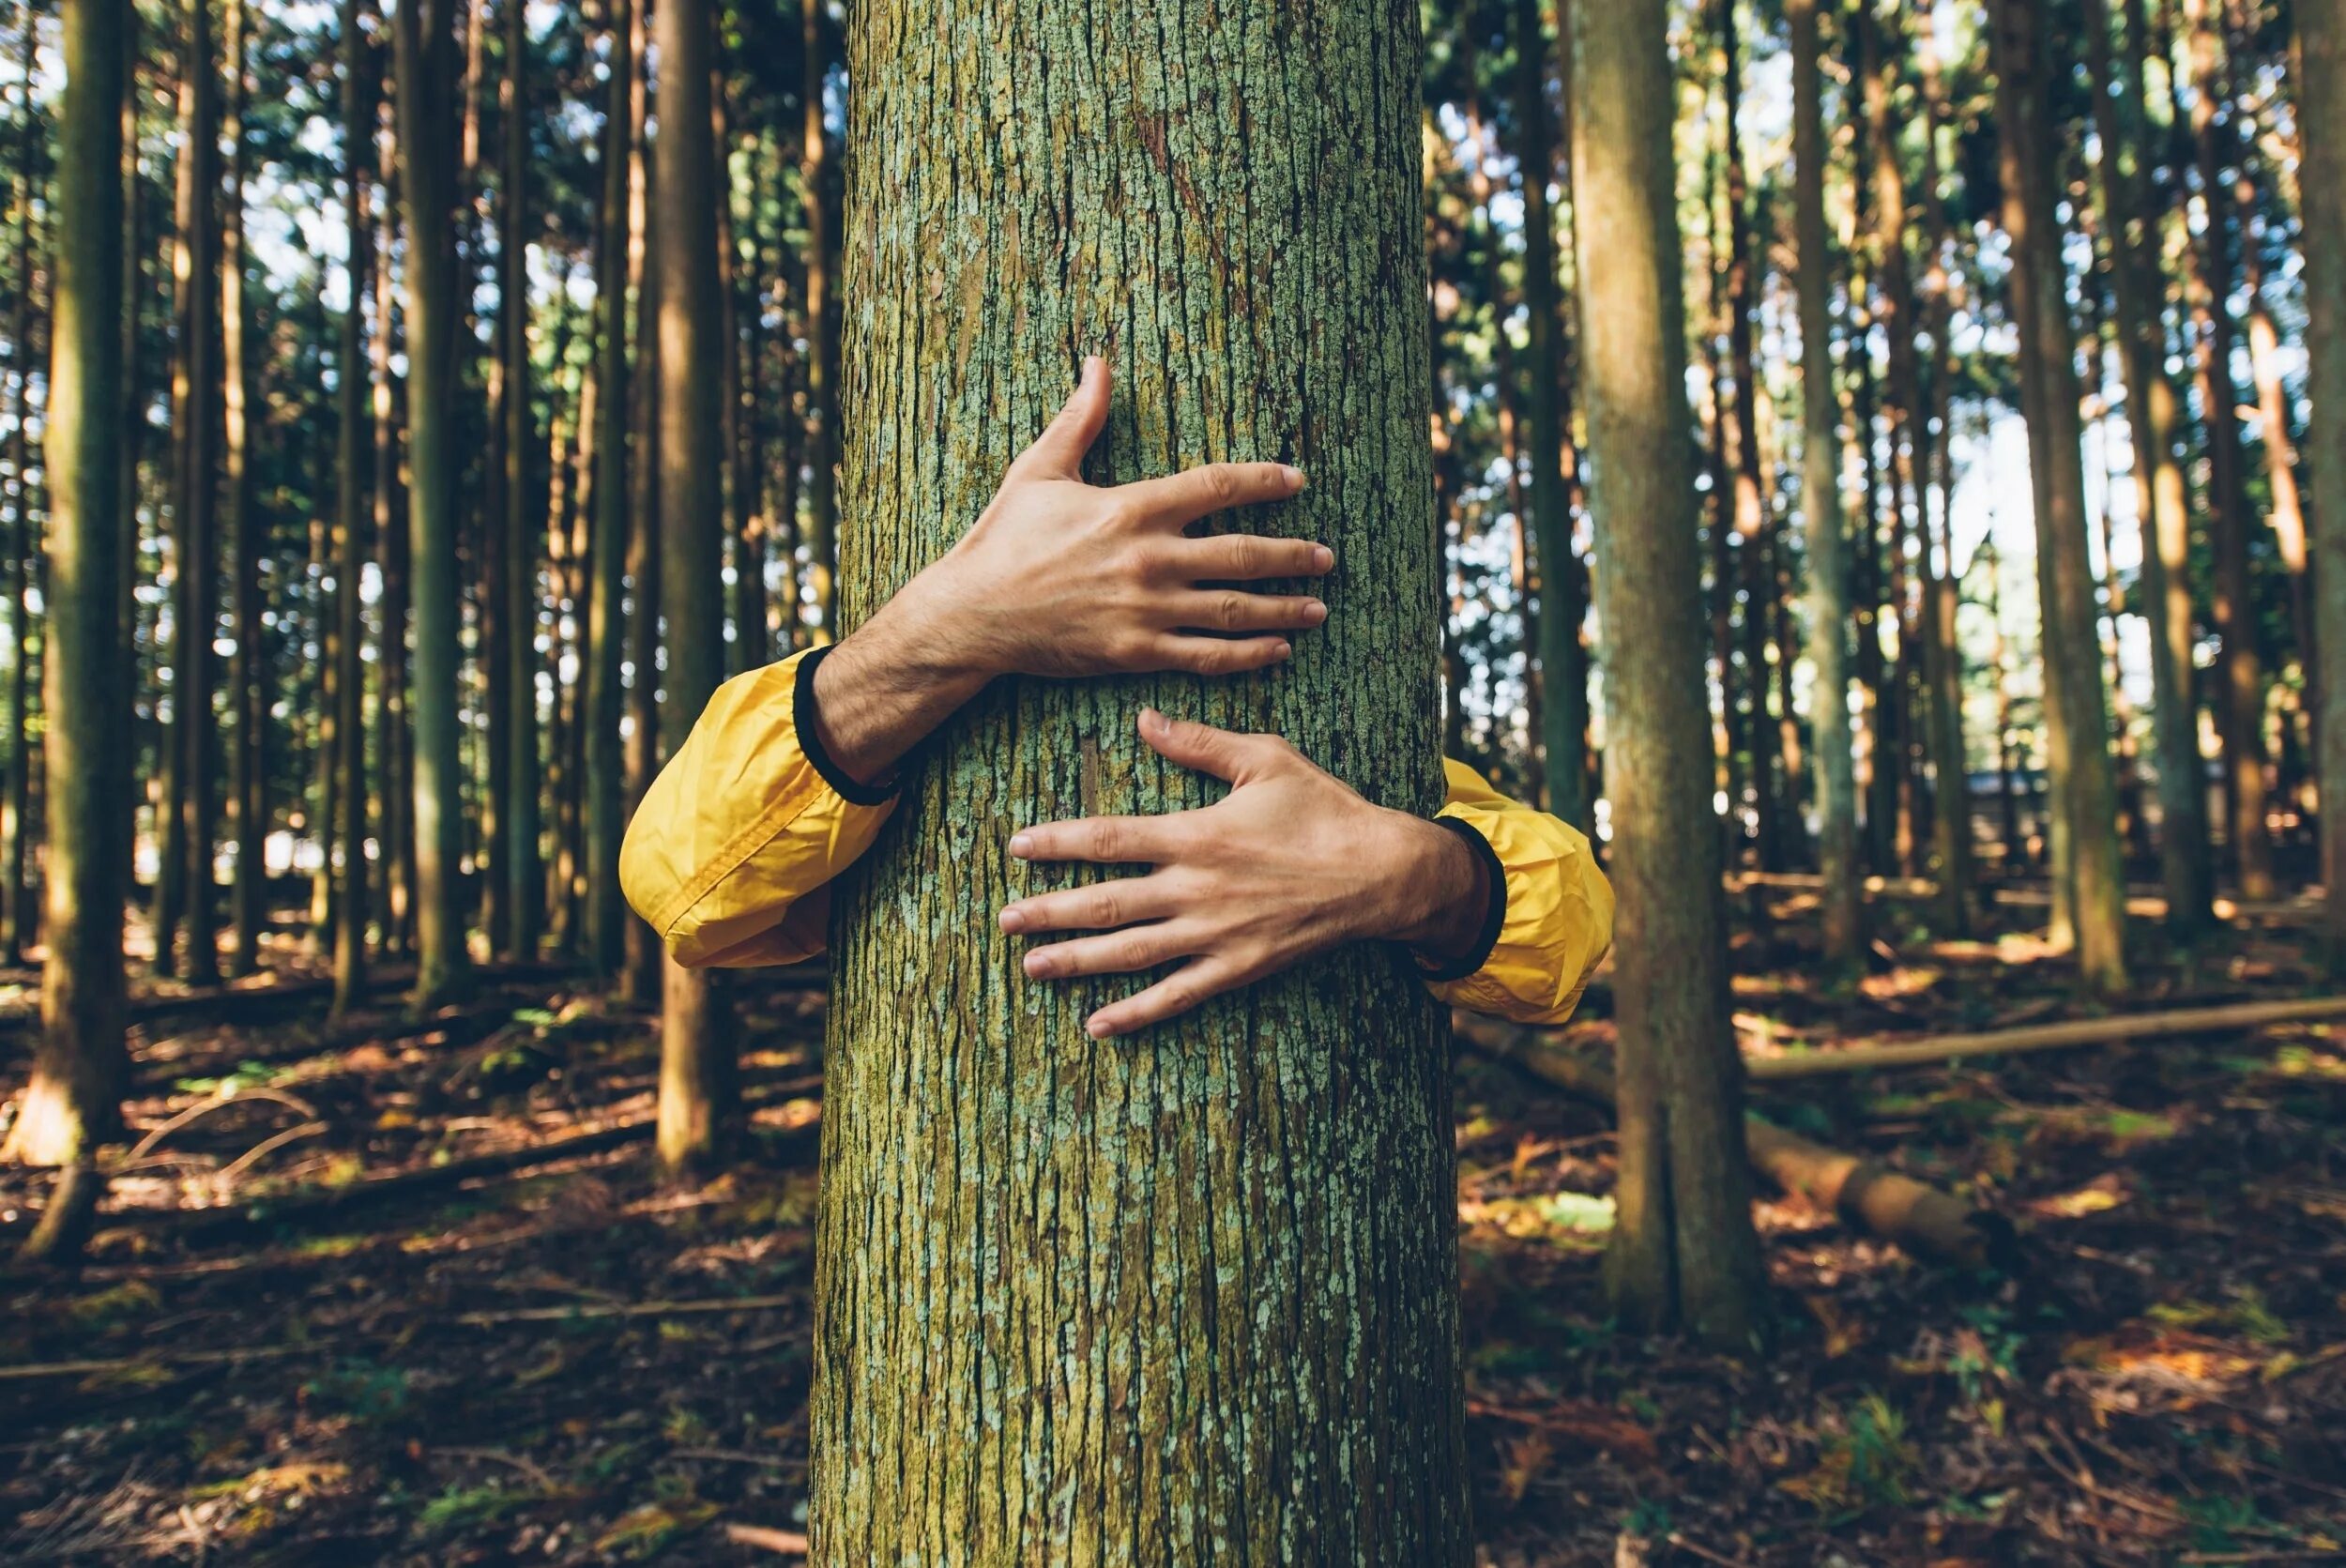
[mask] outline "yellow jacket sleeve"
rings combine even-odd
[[[812,677],[819,648],[729,680],[716,692],[685,742],[656,777],[629,825],[620,856],[621,887],[628,900],[685,967],[791,964],[826,948],[830,881],[865,851],[894,806],[894,792],[860,786],[831,765],[805,717],[812,713]]]
[[[1465,763],[1444,759],[1448,799],[1437,819],[1468,829],[1487,847],[1497,885],[1478,967],[1461,976],[1428,976],[1434,994],[1455,1006],[1527,1024],[1558,1025],[1570,1018],[1593,970],[1611,946],[1613,894],[1583,834],[1558,818],[1503,797]]]

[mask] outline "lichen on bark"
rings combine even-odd
[[[1135,980],[1059,988],[1025,981],[993,914],[1008,899],[1069,877],[1011,860],[1008,835],[1039,819],[1204,805],[1220,788],[1158,760],[1133,734],[1139,707],[1284,735],[1376,801],[1422,813],[1439,805],[1437,594],[1418,174],[1418,13],[1409,1],[1136,5],[1133,0],[876,0],[852,8],[844,292],[842,616],[850,629],[969,525],[1011,459],[1068,394],[1083,353],[1106,355],[1119,390],[1090,475],[1116,482],[1220,458],[1295,461],[1312,481],[1299,500],[1216,524],[1321,539],[1336,550],[1329,624],[1262,677],[998,683],[926,747],[883,838],[838,889],[818,1253],[811,1525],[817,1563],[1464,1563],[1466,1555],[1448,1069],[1439,1015],[1403,956],[1367,947],[1329,956],[1126,1043],[1089,1042],[1087,1011]]]

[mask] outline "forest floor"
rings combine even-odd
[[[466,1008],[410,1022],[393,995],[330,1032],[311,992],[150,1011],[137,1031],[133,1123],[145,1144],[115,1186],[88,1262],[73,1275],[0,1278],[0,1563],[777,1562],[802,1524],[820,982],[784,974],[740,987],[756,1137],[740,1171],[693,1192],[663,1191],[647,1161],[657,1051],[649,1022],[548,976],[500,975]],[[2304,1026],[1810,1080],[1757,1100],[1780,1123],[1979,1199],[2019,1227],[2022,1268],[2000,1278],[1922,1265],[1790,1200],[1761,1205],[1778,1331],[1767,1354],[1739,1362],[1609,1327],[1598,1282],[1614,1150],[1604,1116],[1471,1055],[1460,1057],[1457,1118],[1470,1440],[1483,1565],[2299,1563],[2346,1553],[2346,1026]],[[1807,902],[1781,891],[1739,908],[1737,1011],[1747,1047],[1825,1049],[1851,1038],[2001,1027],[2076,1014],[2069,970],[2025,936],[1935,945],[1885,901],[1882,960],[1853,995],[1817,996]],[[2186,967],[2146,966],[2135,1006],[2300,995],[2318,988],[2296,936],[2270,930],[2232,936]],[[45,1178],[0,1166],[0,1247],[45,1198]],[[22,1087],[28,1041],[0,1034],[0,1096]],[[1572,1038],[1595,1048],[1610,1040],[1600,997]]]

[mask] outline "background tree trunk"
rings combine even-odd
[[[505,666],[496,676],[507,686],[506,800],[498,814],[503,839],[507,898],[505,927],[511,954],[526,961],[537,958],[544,927],[545,879],[541,849],[541,779],[536,644],[543,512],[536,508],[530,455],[537,448],[528,333],[529,160],[528,33],[525,0],[507,0],[500,295],[498,326],[502,340],[506,532],[503,610]],[[561,366],[554,370],[557,391]]]
[[[34,106],[38,12],[29,3],[24,8],[20,67],[23,99],[13,213],[15,265],[9,321],[11,419],[7,449],[8,480],[13,484],[6,560],[10,660],[0,717],[0,742],[6,746],[7,773],[0,796],[0,963],[18,966],[35,935],[25,895],[31,773],[36,765],[29,709],[29,672],[35,638],[29,615],[31,565],[41,547],[38,525],[34,522],[30,437],[33,364],[33,298],[37,289],[38,259],[32,215],[39,190],[40,119]]]
[[[1573,153],[1583,404],[1588,412],[1599,617],[1607,630],[1607,781],[1617,902],[1615,993],[1621,1140],[1617,1229],[1607,1267],[1617,1313],[1638,1325],[1681,1323],[1712,1344],[1747,1347],[1766,1317],[1744,1144],[1740,1062],[1729,1020],[1723,902],[1716,835],[1694,828],[1709,820],[1710,765],[1702,693],[1699,556],[1686,409],[1681,255],[1669,137],[1671,93],[1664,0],[1621,0],[1575,8]]]
[[[624,957],[626,911],[617,875],[623,830],[622,680],[629,489],[628,266],[632,108],[640,76],[631,0],[611,0],[608,18],[608,66],[602,140],[602,190],[596,257],[597,427],[594,439],[593,512],[586,637],[585,759],[587,957],[593,972],[606,978],[616,974]]]
[[[373,54],[365,33],[366,0],[343,0],[341,14],[344,122],[343,149],[349,301],[343,316],[337,362],[340,434],[336,536],[336,608],[340,630],[337,727],[338,819],[326,824],[328,859],[339,858],[334,951],[334,1012],[339,1016],[353,1006],[364,985],[370,891],[366,853],[368,809],[362,652],[364,616],[360,587],[372,501],[369,481],[374,437],[371,423],[365,311],[374,288],[373,217],[366,160],[376,114]]]
[[[180,432],[177,672],[174,684],[175,738],[180,752],[177,796],[187,928],[184,977],[195,984],[214,983],[218,977],[214,867],[216,738],[213,691],[218,584],[216,437],[220,420],[217,348],[220,249],[217,206],[220,187],[218,80],[211,38],[211,0],[188,0],[183,101],[188,135],[182,152],[181,205],[186,306],[181,318],[186,394],[175,410],[174,427]]]
[[[2323,806],[2323,875],[2332,971],[2346,976],[2346,0],[2295,0],[2298,64],[2295,106],[2300,125],[2302,214],[2310,411],[2303,451],[2309,472],[2315,536],[2316,647],[2321,662],[2320,783]]]
[[[64,99],[61,109],[49,398],[44,452],[52,522],[48,586],[50,651],[45,662],[48,838],[45,874],[48,957],[41,990],[41,1029],[27,1087],[3,1158],[60,1166],[90,1160],[98,1144],[116,1133],[129,1066],[124,1035],[123,909],[129,864],[129,630],[120,622],[121,466],[119,455],[123,282],[119,255],[123,215],[121,110],[129,66],[128,0],[63,0]]]
[[[1185,678],[998,685],[936,738],[882,839],[839,887],[817,1252],[811,1520],[815,1561],[1467,1563],[1447,1056],[1429,998],[1402,958],[1368,946],[1333,953],[1131,1042],[1092,1043],[1080,1023],[1107,987],[1029,987],[988,912],[1030,881],[1003,849],[1013,829],[1056,815],[1199,806],[1211,786],[1149,754],[1132,730],[1139,706],[1285,736],[1376,800],[1417,813],[1439,805],[1437,563],[1431,523],[1417,5],[1256,0],[1169,20],[1146,6],[1033,0],[1003,37],[992,6],[869,0],[852,9],[844,622],[851,626],[959,537],[1009,461],[1064,398],[1084,352],[1106,355],[1120,390],[1093,468],[1113,481],[1218,458],[1291,459],[1312,477],[1299,501],[1234,522],[1333,544],[1332,629],[1275,674],[1206,685]],[[960,62],[1007,49],[1021,69],[972,78]]]
[[[1839,483],[1843,458],[1831,343],[1829,291],[1834,272],[1827,243],[1824,181],[1825,139],[1816,0],[1787,0],[1793,54],[1796,239],[1805,432],[1802,490],[1808,572],[1808,651],[1813,672],[1811,716],[1816,766],[1824,963],[1839,981],[1852,980],[1863,960],[1863,908],[1859,877],[1855,786],[1848,704],[1847,627],[1851,609]],[[1876,769],[1887,763],[1877,748]]]
[[[824,110],[824,90],[832,55],[832,30],[829,24],[828,0],[800,0],[803,38],[801,205],[806,229],[803,284],[807,336],[805,430],[808,478],[805,530],[814,638],[818,643],[831,641],[835,626],[836,477],[839,455],[838,409],[839,355],[836,309],[830,297],[835,238],[833,175]]]
[[[265,531],[255,510],[251,474],[253,369],[249,345],[251,312],[248,299],[244,208],[246,196],[249,9],[245,0],[229,0],[225,50],[228,91],[223,130],[229,148],[221,244],[224,533],[234,553],[231,609],[235,644],[229,684],[234,742],[230,788],[236,848],[232,889],[233,976],[251,975],[259,968],[259,942],[266,916],[264,729],[268,720],[261,667],[261,591],[259,563]]]

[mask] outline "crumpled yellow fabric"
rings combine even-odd
[[[794,695],[800,656],[731,679],[718,690],[684,744],[658,774],[627,829],[619,873],[626,898],[684,967],[756,967],[794,963],[818,954],[826,948],[830,880],[867,849],[895,804],[861,805],[845,799],[814,768],[797,736]],[[1568,824],[1500,794],[1468,765],[1445,759],[1447,801],[1439,815],[1459,819],[1489,843],[1505,873],[1506,910],[1495,945],[1477,972],[1430,988],[1447,1003],[1528,1024],[1560,1024],[1569,1017],[1610,942],[1614,900],[1585,837]]]

